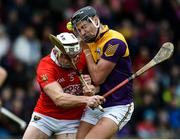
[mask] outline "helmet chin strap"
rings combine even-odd
[[[100,28],[100,21],[98,19],[98,24],[96,24],[90,17],[89,19],[97,29],[96,35],[87,41],[86,42],[86,43],[90,43],[95,41],[99,34]]]
[[[87,41],[84,42],[89,43],[90,43],[95,41],[99,34],[100,28],[99,26],[96,33],[96,35]]]
[[[100,28],[100,26],[99,26],[96,33],[95,40],[93,41],[95,41],[99,34]]]

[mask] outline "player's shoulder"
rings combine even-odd
[[[109,32],[108,36],[112,38],[116,38],[121,40],[125,38],[124,37],[123,34],[115,30],[111,30],[113,29],[109,30]]]
[[[80,64],[82,68],[83,67],[86,65],[86,60],[84,52],[82,51],[80,54],[80,59],[78,60],[80,60],[78,64],[79,66]]]
[[[38,68],[44,68],[49,67],[54,65],[52,59],[51,60],[50,55],[48,55],[44,57],[39,61]]]
[[[102,33],[99,35],[103,37],[99,40],[106,40],[107,41],[113,38],[119,39],[122,40],[123,39],[124,41],[124,37],[123,34],[122,34],[119,32],[113,29],[111,29],[106,25],[102,26],[105,28],[102,29]]]
[[[112,30],[108,30],[110,31],[106,33],[104,37],[106,41],[106,43],[104,44],[110,43],[114,44],[115,42],[115,44],[120,43],[121,44],[122,43],[126,44],[127,47],[127,43],[123,35],[119,32],[111,29]]]
[[[48,55],[44,56],[44,57],[40,59],[39,64],[42,63],[49,62],[50,58],[50,55]]]
[[[79,54],[79,55],[83,62],[84,60],[85,62],[84,58],[85,60],[85,55],[83,51]]]

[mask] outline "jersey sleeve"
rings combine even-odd
[[[103,53],[101,57],[102,58],[109,61],[116,63],[117,63],[117,62],[121,56],[122,57],[129,55],[128,53],[127,55],[127,48],[128,50],[126,43],[119,39],[113,39],[109,40],[104,46],[103,49]]]
[[[54,66],[48,63],[42,62],[38,65],[37,72],[36,70],[37,75],[36,78],[38,82],[42,88],[48,84],[53,82],[56,81],[55,68],[53,67]]]

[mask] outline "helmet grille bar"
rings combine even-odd
[[[65,46],[71,46],[78,45],[78,41],[77,43],[70,43],[62,44]]]

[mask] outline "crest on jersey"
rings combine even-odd
[[[101,53],[101,48],[97,47],[96,52],[99,56]]]
[[[44,74],[40,76],[42,81],[45,81],[43,82],[48,81],[48,76],[45,74]]]
[[[110,57],[108,56],[113,56],[115,53],[119,45],[119,44],[112,45],[110,44],[109,43],[108,48],[107,46],[105,53],[104,51],[105,56]]]
[[[99,60],[101,56],[101,48],[99,47],[97,47],[95,51],[95,52],[97,56],[97,60]]]

